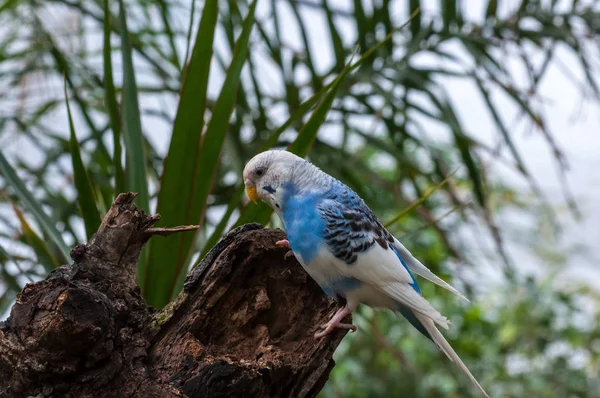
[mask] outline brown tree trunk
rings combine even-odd
[[[282,230],[264,229],[259,224],[249,224],[233,230],[216,245],[197,267],[188,274],[182,291],[175,301],[158,313],[146,305],[135,282],[137,261],[142,247],[152,235],[163,235],[190,230],[196,227],[154,228],[153,223],[160,218],[147,216],[132,204],[135,195],[130,193],[118,196],[90,243],[72,249],[73,265],[57,268],[43,281],[27,285],[20,294],[8,320],[0,324],[0,397],[314,397],[322,388],[334,364],[332,354],[346,332],[341,331],[319,340],[313,337],[316,327],[327,320],[335,305],[306,274],[293,258],[284,259],[285,249],[276,247],[273,242],[286,238]]]

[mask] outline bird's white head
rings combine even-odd
[[[258,198],[264,201],[277,211],[281,209],[281,203],[283,192],[282,186],[286,181],[290,181],[292,177],[292,173],[295,167],[306,162],[301,158],[289,152],[281,150],[270,150],[261,153],[253,157],[246,165],[243,172],[243,177],[248,197],[255,202]]]

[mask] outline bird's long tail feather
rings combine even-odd
[[[442,334],[437,328],[432,320],[426,316],[414,311],[413,310],[414,315],[421,323],[436,344],[445,354],[451,361],[455,362],[470,379],[473,383],[483,394],[486,398],[490,398],[483,388],[471,373],[467,367],[456,353]]]
[[[398,239],[394,238],[398,250],[397,253],[406,263],[406,265],[410,270],[412,272],[450,291],[468,302],[469,300],[462,293],[440,278],[431,271],[416,258],[408,250]]]

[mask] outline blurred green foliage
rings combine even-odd
[[[245,201],[240,176],[245,162],[261,151],[278,145],[303,155],[356,190],[384,221],[394,220],[391,230],[430,268],[460,286],[474,299],[470,305],[461,304],[425,282],[423,293],[454,322],[447,338],[492,396],[600,397],[599,360],[600,350],[598,293],[585,286],[556,287],[567,258],[552,250],[553,234],[533,251],[548,263],[545,280],[526,279],[506,253],[507,237],[499,220],[511,211],[554,228],[553,213],[523,161],[524,155],[515,142],[512,122],[502,109],[509,103],[536,134],[542,134],[561,171],[566,162],[539,105],[539,88],[560,50],[574,55],[585,81],[575,84],[588,101],[598,101],[597,73],[598,53],[590,50],[600,38],[600,8],[595,1],[539,1],[301,0],[219,1],[59,0],[7,1],[0,5],[0,263],[0,313],[5,313],[24,284],[42,278],[53,268],[67,261],[68,247],[86,240],[118,191],[139,191],[138,206],[163,215],[163,224],[201,224],[199,234],[152,241],[140,260],[138,279],[148,303],[161,308],[179,291],[185,271],[231,226],[250,221],[270,222],[271,210]],[[352,397],[375,396],[471,396],[471,384],[429,342],[391,314],[362,308],[355,317],[361,332],[346,338],[337,353],[337,365],[322,395]],[[455,103],[443,82],[450,78],[476,89],[478,102],[488,111],[498,147],[487,146],[459,117],[470,104]],[[532,197],[511,190],[489,169],[501,163],[529,185]],[[481,267],[483,254],[500,276],[499,283],[480,283],[492,270]],[[463,230],[491,243],[492,249],[482,253]],[[568,206],[576,213],[576,206],[566,190]],[[408,16],[421,5],[423,9],[412,19]],[[514,75],[515,64],[526,73]],[[454,169],[457,174],[443,184]]]

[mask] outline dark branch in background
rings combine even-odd
[[[314,397],[323,387],[334,364],[332,354],[346,332],[342,331],[327,339],[314,339],[315,327],[325,322],[336,306],[307,275],[293,259],[284,259],[285,251],[273,243],[286,237],[281,230],[268,230],[257,224],[244,225],[227,234],[187,277],[183,290],[174,302],[158,313],[146,305],[135,282],[137,261],[143,247],[152,235],[163,235],[192,230],[197,226],[158,228],[152,226],[160,216],[147,216],[132,204],[135,194],[119,194],[90,243],[77,245],[71,252],[74,264],[56,269],[43,281],[27,285],[20,294],[8,320],[0,324],[0,397],[58,396],[71,397],[217,397],[234,396],[257,397]]]

